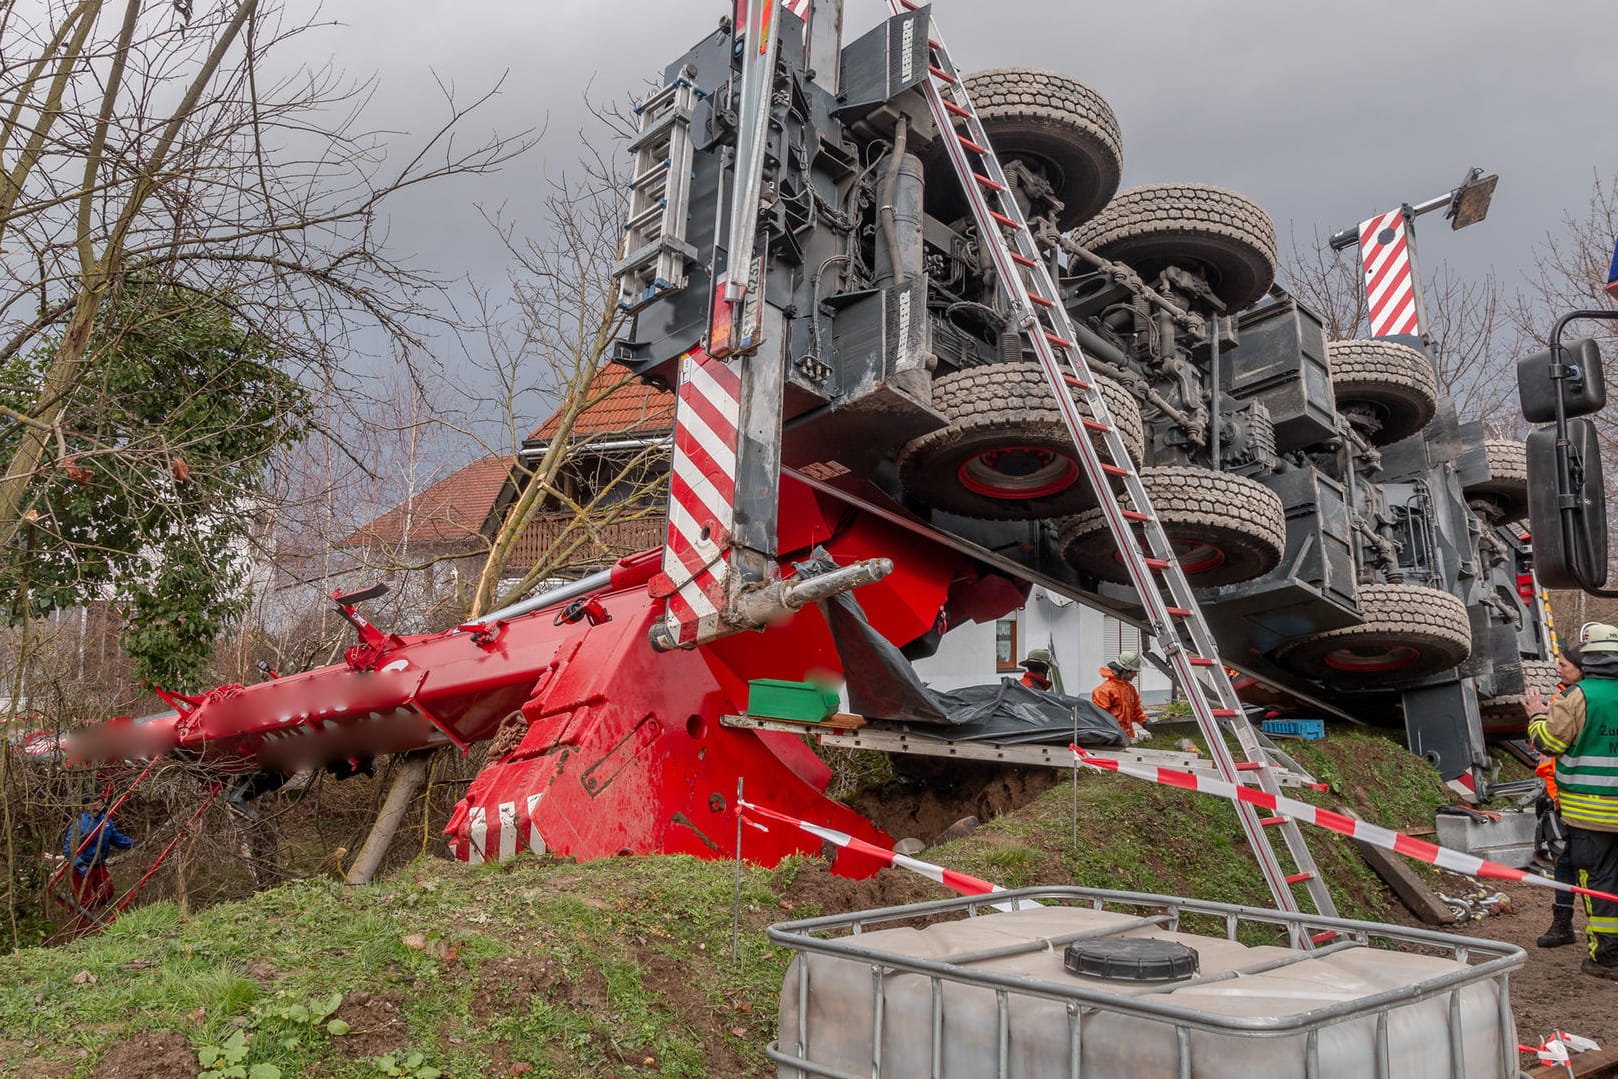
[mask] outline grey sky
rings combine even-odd
[[[937,0],[934,17],[962,70],[1009,65],[1051,67],[1086,82],[1109,99],[1124,128],[1126,185],[1169,180],[1201,180],[1239,190],[1270,210],[1286,243],[1353,224],[1372,213],[1442,193],[1475,164],[1502,176],[1487,222],[1457,234],[1430,216],[1418,228],[1424,266],[1443,260],[1469,274],[1493,269],[1510,285],[1530,260],[1532,246],[1587,200],[1592,178],[1617,172],[1618,5],[1608,0],[1552,0],[1533,6],[1501,0],[1362,0],[1336,4],[1302,0],[1161,0],[1151,3],[1058,3],[1035,0]],[[500,176],[399,205],[392,220],[393,243],[439,271],[498,285],[506,267],[503,253],[467,203],[502,204],[519,224],[539,227],[537,186],[576,159],[584,85],[603,98],[631,93],[719,21],[728,0],[460,0],[350,0],[325,12],[345,25],[305,40],[331,47],[351,74],[378,73],[373,123],[418,135],[442,112],[432,73],[470,96],[510,70],[502,97],[483,114],[482,126],[508,131],[549,123],[543,146]],[[884,0],[848,0],[848,39],[886,14]]]

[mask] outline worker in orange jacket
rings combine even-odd
[[[1053,692],[1054,687],[1050,673],[1054,663],[1054,658],[1048,649],[1035,649],[1019,664],[1026,672],[1020,680],[1023,686],[1046,692]]]
[[[1147,717],[1142,707],[1139,693],[1133,683],[1141,668],[1142,660],[1138,653],[1125,651],[1099,671],[1102,681],[1092,693],[1092,703],[1113,716],[1131,742],[1140,741],[1151,737],[1145,726]]]

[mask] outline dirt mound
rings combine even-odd
[[[197,1076],[200,1071],[197,1054],[186,1037],[176,1031],[164,1030],[146,1034],[112,1045],[101,1058],[93,1074],[98,1079],[179,1079]]]

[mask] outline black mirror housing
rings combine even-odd
[[[1594,425],[1589,419],[1575,419],[1567,422],[1569,474],[1567,488],[1574,497],[1569,534],[1564,537],[1558,494],[1555,427],[1533,431],[1527,441],[1527,470],[1530,524],[1535,572],[1542,588],[1601,589],[1607,581],[1607,525],[1599,439]]]
[[[1599,411],[1605,404],[1605,395],[1601,352],[1593,338],[1584,338],[1562,346],[1562,362],[1568,369],[1567,376],[1560,380],[1563,387],[1565,415],[1569,417],[1582,416]],[[1556,379],[1551,376],[1551,353],[1548,348],[1518,361],[1517,368],[1519,398],[1524,417],[1531,423],[1548,423],[1556,420]]]

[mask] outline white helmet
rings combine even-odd
[[[1580,629],[1579,642],[1581,652],[1586,654],[1618,652],[1618,627],[1609,624],[1592,622],[1584,624]]]
[[[1142,658],[1137,652],[1125,651],[1120,653],[1116,659],[1110,665],[1117,667],[1121,670],[1137,672],[1142,669]],[[1616,635],[1614,649],[1618,651],[1618,637]],[[1618,631],[1613,632],[1618,635]]]

